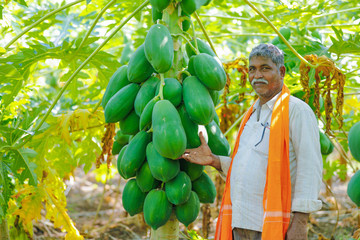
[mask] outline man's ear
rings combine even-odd
[[[281,78],[283,79],[285,75],[286,69],[284,65],[282,65],[279,69]]]

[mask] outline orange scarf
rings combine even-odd
[[[290,222],[291,200],[291,185],[289,161],[289,104],[290,92],[284,83],[281,94],[274,105],[272,114],[270,131],[269,148],[268,162],[266,180],[263,199],[264,217],[262,236],[262,240],[283,240]],[[238,135],[236,141],[231,163],[227,174],[226,183],[221,206],[216,228],[215,240],[232,240],[232,206],[230,194],[230,178],[233,160],[237,152],[241,135],[246,123],[252,114],[254,103],[246,113],[241,123]]]

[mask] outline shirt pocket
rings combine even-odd
[[[252,147],[254,151],[264,156],[268,156],[269,148],[270,127],[270,126],[265,125],[267,126],[265,128],[260,122],[258,127],[261,128],[261,131],[257,131],[257,137],[255,143]]]

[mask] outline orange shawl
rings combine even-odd
[[[281,94],[274,105],[271,120],[268,162],[266,180],[263,199],[264,217],[262,236],[262,240],[283,240],[290,222],[291,200],[291,185],[289,161],[289,102],[290,94],[289,90],[284,83]],[[230,178],[233,161],[238,149],[240,137],[246,123],[252,114],[254,103],[246,113],[241,123],[234,149],[230,166],[227,174],[226,183],[219,215],[216,228],[215,240],[232,240],[232,205],[230,195]]]

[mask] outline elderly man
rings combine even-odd
[[[187,149],[182,157],[187,160],[194,163],[213,166],[227,175],[226,185],[217,224],[215,239],[226,240],[234,239],[269,240],[307,240],[307,222],[310,212],[319,210],[323,204],[318,199],[322,177],[322,160],[319,139],[319,131],[314,113],[306,103],[292,96],[283,81],[285,75],[284,58],[282,51],[272,44],[261,44],[252,50],[249,56],[249,81],[259,98],[246,113],[242,121],[232,157],[217,156],[212,153],[200,132],[200,138],[202,142],[201,147],[194,149]]]

